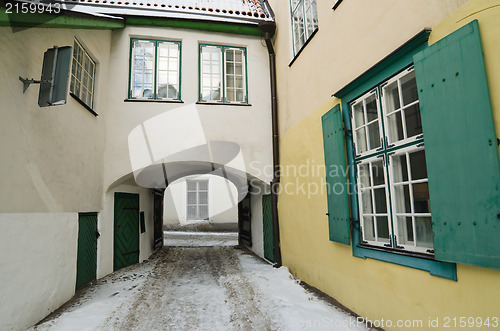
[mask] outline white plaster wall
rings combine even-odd
[[[23,84],[19,81],[19,77],[40,79],[44,52],[55,45],[60,46],[72,46],[76,36],[97,62],[97,70],[95,111],[102,115],[106,110],[107,86],[111,32],[105,31],[61,29],[26,29],[13,33],[11,28],[0,26],[0,97],[2,101],[0,108],[2,119],[0,123],[0,154],[7,158],[0,165],[0,183],[2,187],[0,191],[0,212],[36,213],[41,212],[98,212],[102,207],[103,158],[105,129],[103,116],[95,117],[68,94],[67,105],[39,108],[38,103],[39,84],[31,85],[23,95]]]
[[[101,235],[98,242],[97,278],[101,278],[113,271],[114,237],[114,193],[118,192],[139,194],[139,210],[144,211],[146,224],[146,232],[140,234],[140,227],[138,228],[139,236],[139,262],[142,262],[150,257],[153,252],[154,233],[153,210],[153,195],[151,190],[131,185],[119,185],[105,194],[104,201],[104,207],[103,212],[99,214],[98,228]]]
[[[203,133],[208,141],[218,140],[234,142],[241,146],[246,168],[250,174],[266,177],[265,181],[271,180],[264,175],[264,168],[272,163],[270,93],[268,53],[260,37],[239,35],[184,29],[133,26],[113,32],[112,39],[109,100],[106,115],[107,130],[105,162],[105,187],[109,187],[118,179],[132,172],[128,139],[132,130],[146,121],[160,115],[172,114],[174,110],[191,106],[196,108],[198,116],[203,126]],[[134,102],[124,102],[128,95],[130,43],[131,37],[182,41],[182,65],[181,69],[182,103]],[[250,106],[212,105],[197,105],[198,97],[198,60],[200,43],[206,43],[247,47],[248,79],[248,91]],[[184,141],[183,137],[166,130],[159,139],[160,144],[180,144]],[[181,133],[188,136],[194,134],[190,129],[190,122],[177,123],[179,128],[183,128]],[[147,142],[152,146],[158,141],[151,140]]]
[[[209,221],[215,223],[236,223],[238,210],[237,208],[238,202],[237,200],[238,194],[236,187],[228,180],[218,176],[208,175],[203,176],[190,176],[176,181],[168,186],[165,192],[164,209],[164,224],[184,224],[187,220],[187,192],[186,179],[202,179],[209,180]]]
[[[0,330],[23,330],[39,321],[71,298],[75,294],[77,251],[78,221],[78,213],[1,213],[0,218],[0,266]]]

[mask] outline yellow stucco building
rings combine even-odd
[[[295,276],[335,298],[348,308],[387,329],[419,328],[424,329],[472,327],[498,326],[500,306],[500,244],[496,239],[500,229],[498,214],[500,206],[497,132],[500,132],[500,4],[496,0],[390,1],[269,1],[277,14],[275,43],[277,67],[281,179],[278,203],[282,261]]]

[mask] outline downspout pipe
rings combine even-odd
[[[276,58],[274,48],[272,44],[271,36],[275,32],[276,26],[275,22],[267,21],[259,23],[258,29],[263,33],[269,56],[270,77],[271,89],[271,95],[272,135],[273,157],[273,178],[271,182],[272,226],[273,224],[273,236],[274,248],[273,246],[275,261],[274,266],[279,267],[282,265],[279,230],[278,197],[280,178],[279,143],[278,113],[277,94],[276,71]]]

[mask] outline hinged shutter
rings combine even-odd
[[[440,260],[500,269],[500,220],[497,216],[500,212],[500,172],[498,151],[487,79],[484,62],[478,23],[474,21],[414,56],[415,70],[421,108],[421,114],[425,144],[433,225],[435,258]]]
[[[350,243],[350,229],[347,184],[345,154],[343,129],[340,105],[339,104],[322,116],[323,137],[326,172],[329,232],[330,240],[349,245]]]

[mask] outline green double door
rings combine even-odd
[[[78,221],[77,267],[76,287],[77,291],[79,289],[96,278],[97,256],[97,240],[98,236],[97,227],[97,213],[80,213]]]
[[[272,217],[272,213],[271,194],[267,195],[263,195],[262,198],[263,223],[264,251],[264,257],[271,262],[275,262],[274,251],[274,241],[273,230]]]
[[[114,216],[114,271],[139,262],[139,194],[123,193],[115,193]]]

